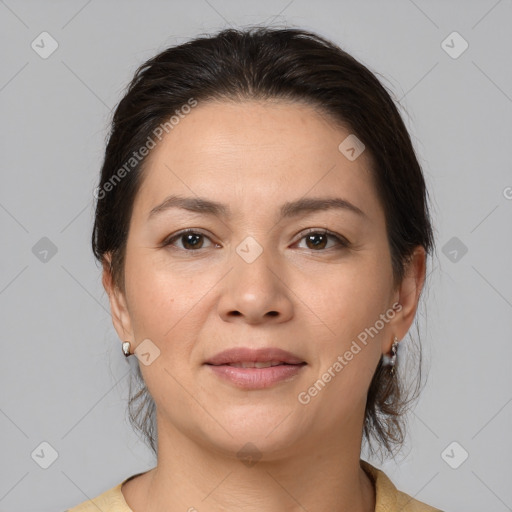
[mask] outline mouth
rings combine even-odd
[[[297,356],[281,349],[274,348],[262,349],[235,348],[224,351],[207,360],[204,364],[209,367],[215,375],[242,389],[259,389],[271,387],[281,382],[287,382],[294,379],[307,364],[304,360]]]

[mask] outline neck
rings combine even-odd
[[[137,498],[133,493],[128,504],[136,512],[175,512],[179,511],[200,512],[226,512],[238,510],[243,507],[246,512],[265,510],[269,512],[326,510],[360,512],[373,512],[375,508],[375,494],[373,484],[359,464],[361,439],[356,443],[353,436],[343,436],[323,442],[318,439],[303,442],[301,446],[295,445],[285,453],[279,454],[273,453],[274,459],[254,461],[240,459],[195,442],[190,438],[171,428],[159,428],[158,455],[158,466],[147,473]],[[351,439],[350,446],[343,445],[342,439]]]

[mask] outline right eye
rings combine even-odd
[[[206,239],[211,241],[209,237],[202,233],[196,230],[192,229],[186,229],[174,234],[169,237],[163,242],[162,246],[173,246],[173,248],[177,248],[189,252],[195,252],[203,248],[203,240]],[[182,247],[177,247],[173,244],[177,241],[182,243]]]

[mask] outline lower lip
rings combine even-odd
[[[229,381],[240,388],[247,389],[261,389],[269,387],[283,381],[288,381],[297,375],[306,364],[297,365],[280,365],[263,368],[244,368],[225,365],[206,365],[218,376]]]

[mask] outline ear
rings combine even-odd
[[[109,297],[112,320],[114,327],[119,337],[123,341],[134,341],[132,325],[124,294],[117,286],[114,282],[111,267],[111,254],[106,254],[103,260],[102,284]]]
[[[401,305],[395,308],[396,314],[394,318],[390,321],[390,325],[392,334],[397,337],[399,341],[405,337],[413,322],[416,313],[421,292],[425,281],[426,265],[426,252],[423,246],[417,246],[414,250],[406,266],[403,279],[396,292],[395,301]],[[393,340],[383,340],[383,353],[389,353]]]

